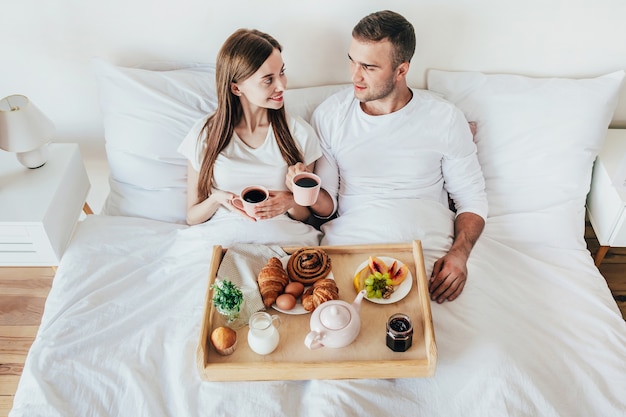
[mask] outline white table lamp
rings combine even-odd
[[[26,97],[22,95],[11,95],[0,100],[0,149],[11,152],[15,152],[20,163],[29,168],[39,168],[45,164],[49,155],[48,145],[55,130],[53,122],[47,117]]]

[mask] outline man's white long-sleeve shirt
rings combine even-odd
[[[406,106],[390,114],[375,116],[368,115],[361,109],[359,101],[355,98],[351,87],[337,93],[325,100],[314,112],[311,122],[320,137],[324,157],[317,161],[316,172],[321,177],[323,187],[329,192],[340,216],[353,208],[372,200],[415,199],[429,199],[448,206],[448,193],[454,202],[457,213],[472,212],[486,219],[488,208],[483,175],[477,158],[476,149],[467,121],[461,111],[452,104],[425,90],[412,90],[413,96]]]

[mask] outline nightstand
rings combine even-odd
[[[587,210],[589,219],[600,245],[595,260],[596,267],[600,265],[610,247],[626,247],[626,192],[614,186],[612,179],[619,169],[621,161],[626,155],[626,129],[609,129],[604,145],[594,164],[591,188],[587,198]]]
[[[0,151],[0,266],[57,266],[69,241],[82,210],[91,213],[86,201],[90,185],[78,144],[64,143],[53,143],[49,145],[50,155],[45,165],[36,169],[28,169],[20,164],[13,153]]]

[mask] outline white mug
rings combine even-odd
[[[244,211],[251,217],[256,218],[254,209],[257,204],[266,200],[269,198],[269,191],[265,187],[258,185],[255,185],[244,188],[239,196],[234,198],[232,201],[233,206]]]
[[[303,172],[294,176],[292,180],[292,192],[294,197],[294,201],[299,205],[304,206],[310,206],[314,204],[318,197],[321,186],[321,178],[313,173]]]

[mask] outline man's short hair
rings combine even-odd
[[[355,39],[368,42],[377,42],[387,40],[391,42],[394,50],[392,59],[392,63],[395,68],[403,62],[410,62],[415,50],[416,40],[413,25],[401,15],[393,11],[385,10],[370,14],[359,21],[352,31],[352,35]]]

